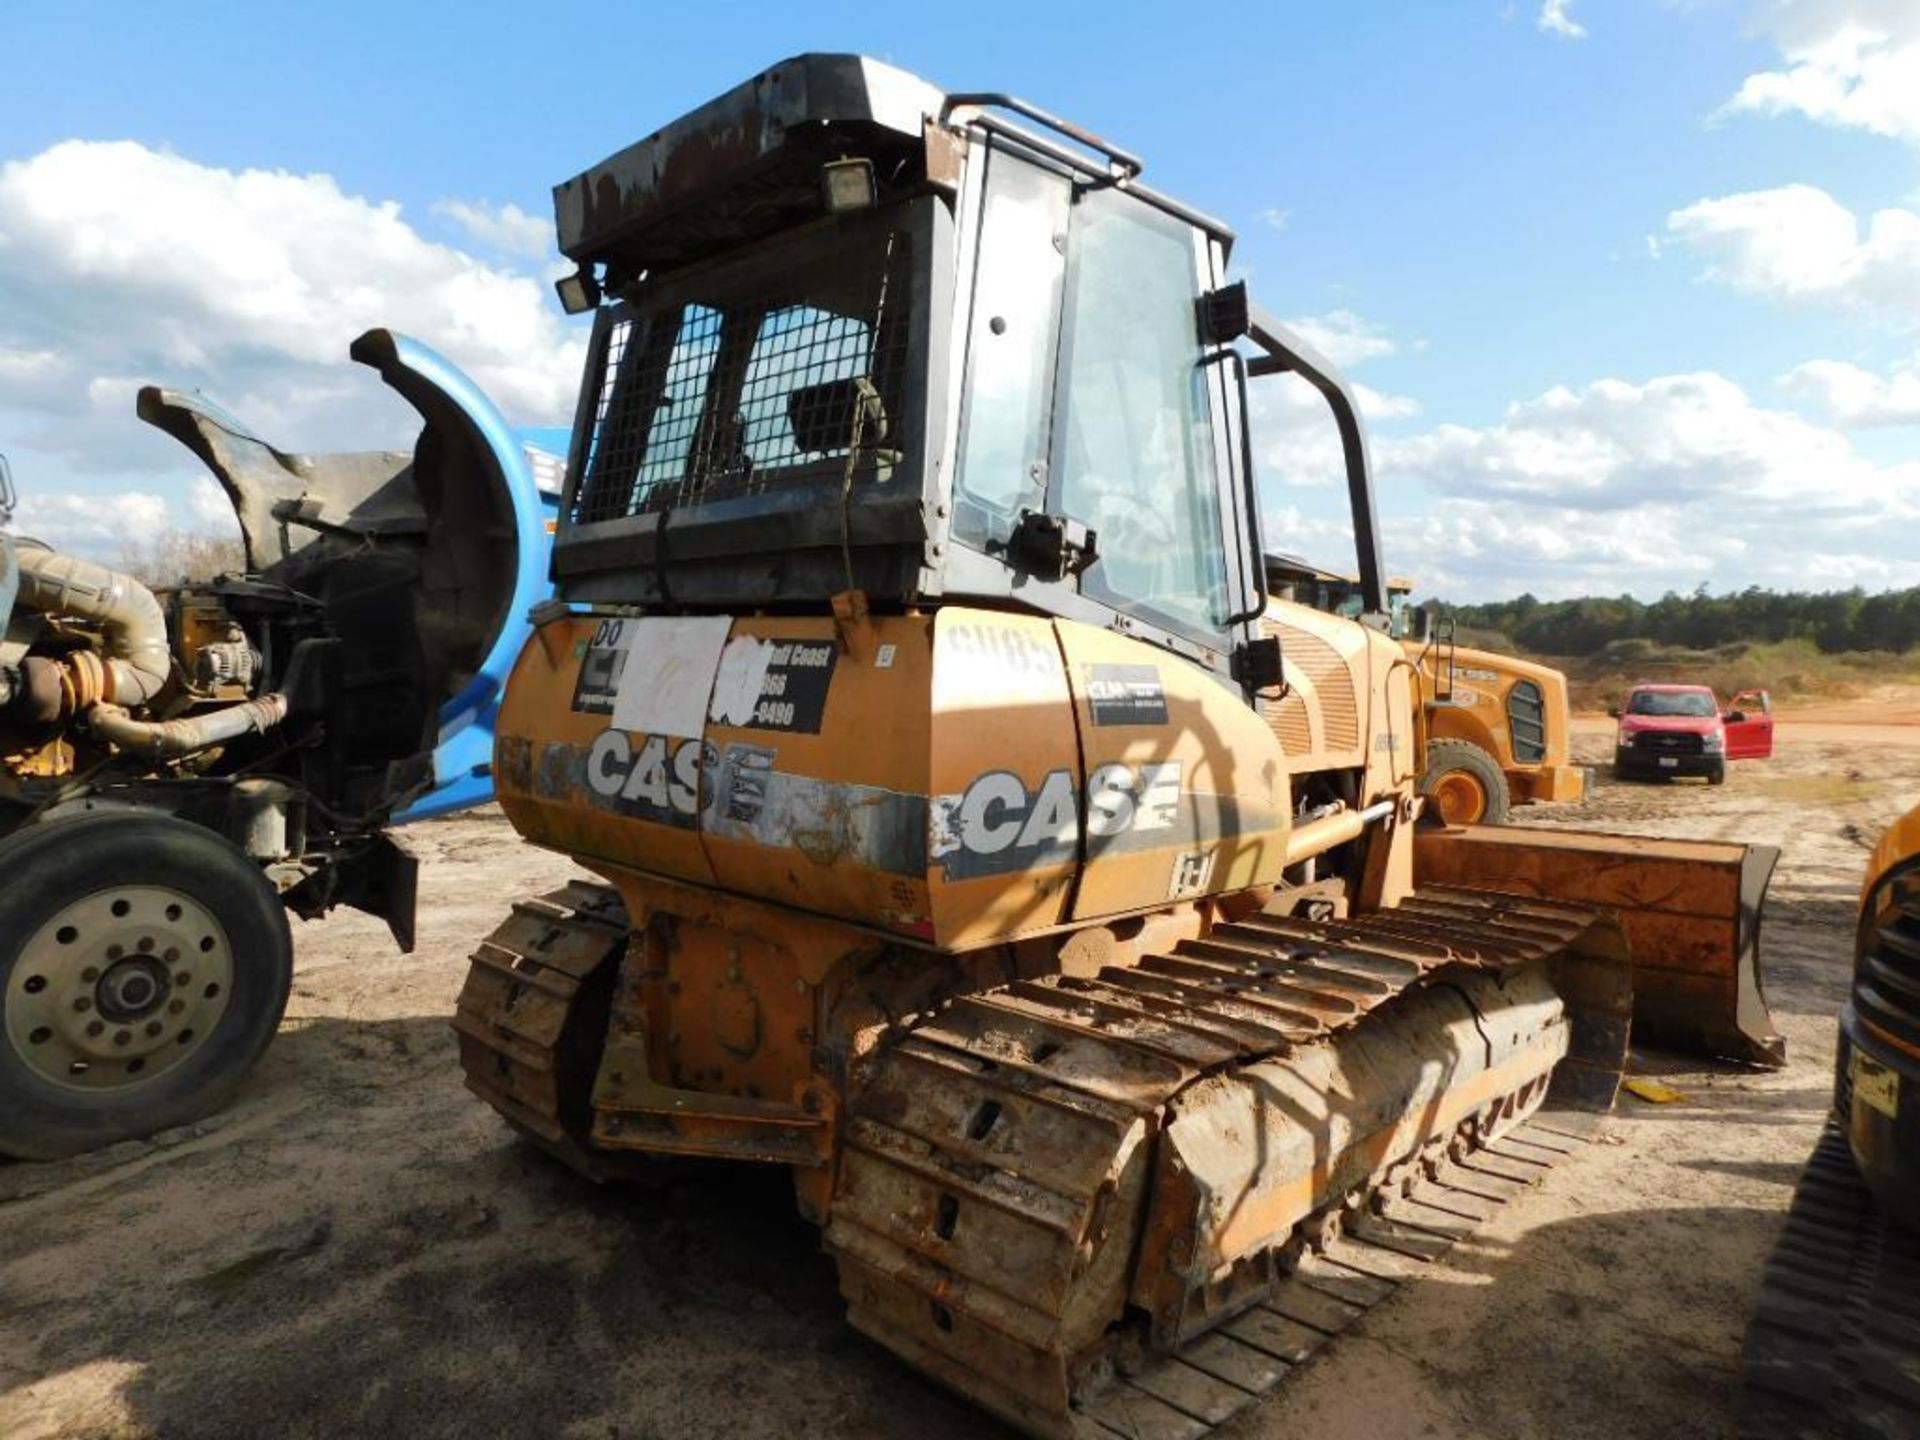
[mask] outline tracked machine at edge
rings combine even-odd
[[[513,670],[497,721],[496,790],[514,827],[604,877],[522,902],[475,954],[456,1020],[468,1083],[521,1130],[592,1176],[620,1175],[667,1153],[790,1166],[801,1211],[824,1230],[853,1324],[920,1370],[1033,1435],[1197,1435],[1235,1411],[1569,1149],[1612,1102],[1630,1029],[1739,1061],[1779,1063],[1754,964],[1770,851],[1562,832],[1451,829],[1419,823],[1416,676],[1380,623],[1386,597],[1364,435],[1339,374],[1229,282],[1226,227],[1144,185],[1135,156],[1009,96],[948,94],[872,60],[812,54],[784,62],[556,189],[566,300],[595,316],[553,566],[557,589]],[[1250,449],[1247,386],[1289,372],[1325,395],[1342,441],[1369,624],[1268,599]]]

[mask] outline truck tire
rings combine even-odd
[[[1710,785],[1720,785],[1724,783],[1726,776],[1726,770],[1725,763],[1723,762],[1708,771],[1707,778]]]
[[[257,865],[227,840],[203,828],[160,814],[96,812],[34,824],[0,842],[0,1153],[28,1159],[60,1158],[185,1123],[219,1108],[256,1064],[277,1030],[290,989],[292,948],[285,908]]]
[[[1430,742],[1427,767],[1419,782],[1419,792],[1429,800],[1431,812],[1447,824],[1504,824],[1510,812],[1510,795],[1506,778],[1490,754],[1473,742],[1450,739]]]

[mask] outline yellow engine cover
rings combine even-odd
[[[1287,761],[1272,729],[1235,692],[1199,670],[1140,642],[1072,622],[946,606],[934,614],[866,619],[840,633],[831,617],[561,618],[529,640],[509,682],[496,729],[496,793],[512,822],[529,840],[575,855],[599,869],[647,871],[861,923],[953,950],[1276,881],[1283,864],[1290,806]]]

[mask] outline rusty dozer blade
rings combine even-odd
[[[1417,839],[1415,865],[1419,883],[1498,891],[1599,906],[1617,913],[1630,943],[1633,969],[1633,1024],[1635,1038],[1770,1068],[1785,1065],[1785,1042],[1774,1027],[1760,982],[1758,948],[1762,904],[1780,851],[1773,847],[1525,827],[1474,826],[1423,828]]]

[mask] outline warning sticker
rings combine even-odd
[[[1165,725],[1169,717],[1158,668],[1150,664],[1092,664],[1086,670],[1086,690],[1094,725]]]
[[[611,714],[627,656],[627,620],[615,618],[600,621],[587,645],[578,675],[572,706],[575,712],[593,714]]]

